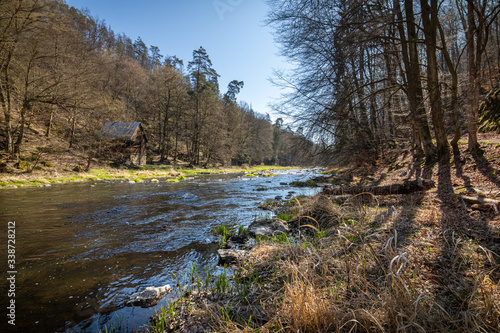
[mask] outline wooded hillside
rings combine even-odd
[[[220,90],[217,73],[206,50],[202,47],[193,51],[193,58],[186,62],[174,56],[162,56],[159,47],[146,45],[140,37],[133,41],[123,33],[116,33],[102,21],[93,18],[90,13],[70,7],[63,1],[43,0],[5,0],[0,2],[0,103],[2,110],[0,133],[0,147],[7,155],[19,159],[38,150],[48,151],[53,147],[33,146],[32,140],[26,142],[27,130],[48,137],[55,136],[66,142],[68,147],[85,154],[96,149],[97,134],[106,121],[140,121],[144,127],[149,140],[150,158],[157,157],[162,161],[178,159],[195,164],[298,164],[311,161],[310,156],[313,144],[302,135],[295,133],[279,119],[272,124],[268,115],[259,114],[246,103],[238,103],[237,95],[244,85],[243,81],[233,80],[225,93]]]

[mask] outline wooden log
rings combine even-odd
[[[426,191],[431,189],[435,187],[434,181],[430,180],[418,180],[416,181],[410,181],[400,184],[395,184],[384,186],[328,186],[323,188],[323,193],[330,195],[339,195],[367,193],[371,193],[375,195],[405,194],[407,194],[422,191]]]

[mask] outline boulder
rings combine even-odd
[[[222,266],[226,264],[229,265],[233,265],[243,261],[247,255],[249,251],[245,250],[229,249],[219,249],[218,252],[219,257],[219,261],[218,265]]]
[[[171,285],[166,285],[162,287],[148,287],[143,291],[139,293],[135,293],[132,295],[127,303],[130,306],[150,307],[156,305],[162,298],[166,294],[172,291]]]
[[[287,233],[289,230],[289,228],[286,221],[278,218],[271,219],[264,219],[258,220],[254,222],[248,227],[248,231],[251,236],[256,237],[258,236],[263,237],[270,237],[277,234],[282,233]]]

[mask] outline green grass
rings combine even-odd
[[[293,218],[293,214],[289,213],[284,212],[286,213],[281,213],[277,214],[277,218],[281,219],[287,222],[291,220]]]
[[[235,235],[235,231],[234,227],[231,227],[227,225],[221,225],[223,224],[216,226],[214,230],[215,234],[220,236],[221,238],[219,241],[219,248],[223,248],[226,246],[227,242],[231,236]]]
[[[28,181],[20,180],[4,180],[0,182],[0,189],[10,186],[37,186],[47,184],[68,183],[88,180],[95,181],[99,179],[106,180],[124,180],[129,179],[138,182],[148,179],[166,177],[165,173],[169,173],[172,169],[171,167],[150,165],[140,167],[136,170],[118,171],[116,169],[98,168],[92,169],[87,172],[82,172],[75,176],[75,172],[72,171],[72,168],[66,168],[65,173],[67,172],[68,176],[56,178],[41,178]],[[177,182],[191,176],[202,174],[241,173],[248,172],[237,167],[230,168],[198,169],[189,169],[177,167],[173,169],[181,174],[177,178],[167,179],[167,182]],[[250,172],[246,175],[250,177],[260,176],[257,172],[267,172],[270,170],[284,170],[293,169],[290,167],[264,166],[255,166],[249,168]],[[52,163],[49,161],[40,162],[47,167],[52,167]],[[272,172],[260,175],[266,177],[275,176]],[[139,174],[145,171],[151,172],[147,174]],[[25,160],[21,166],[24,167]]]
[[[238,227],[237,234],[238,235],[246,235],[250,234],[248,232],[248,228],[244,227],[246,226],[241,225]]]
[[[215,234],[221,236],[229,236],[234,233],[231,227],[230,226],[221,224],[221,225],[216,226],[214,230]]]

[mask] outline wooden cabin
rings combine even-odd
[[[137,165],[146,165],[147,145],[147,138],[140,122],[106,122],[101,130],[99,134],[99,138],[104,141],[111,141],[111,147],[112,151],[116,156],[114,157],[120,157],[124,163],[129,163]]]

